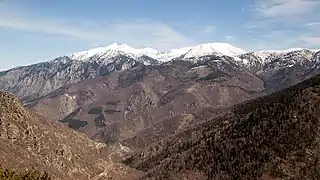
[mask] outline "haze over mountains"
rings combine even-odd
[[[317,129],[319,125],[319,80],[320,66],[320,51],[300,48],[278,51],[261,50],[254,52],[248,52],[226,43],[210,43],[163,52],[152,48],[136,49],[124,44],[115,43],[108,46],[75,53],[37,64],[14,68],[0,73],[0,90],[12,93],[22,100],[23,105],[11,95],[2,92],[1,97],[4,101],[1,112],[4,131],[1,132],[3,144],[11,144],[0,152],[8,165],[17,168],[21,167],[10,163],[7,157],[14,148],[19,147],[18,154],[26,154],[27,158],[19,155],[22,160],[21,166],[35,166],[54,174],[60,174],[66,179],[76,179],[84,174],[83,179],[112,177],[118,179],[138,177],[144,179],[152,177],[159,179],[213,179],[241,179],[259,178],[264,175],[272,177],[300,177],[298,172],[303,172],[308,177],[313,178],[318,169],[309,168],[320,163],[316,159],[319,149],[316,144],[318,140]],[[19,125],[20,121],[27,122],[35,135],[54,140],[63,145],[64,152],[45,149],[53,145],[48,142],[44,143],[35,137],[35,146],[29,146],[31,140],[22,135],[26,127]],[[46,133],[38,132],[36,123],[50,130]],[[253,154],[269,157],[264,161],[251,156]],[[54,158],[54,163],[45,163],[42,157]],[[299,152],[306,159],[298,160],[295,152]],[[33,151],[34,162],[28,164],[31,156],[27,155]],[[240,152],[248,157],[240,158],[233,152]],[[287,134],[301,134],[292,138],[292,143]],[[298,161],[305,164],[297,167],[293,164]],[[278,170],[271,168],[280,164],[284,165]],[[77,146],[73,141],[81,141],[83,145]],[[75,154],[68,152],[74,148],[78,150]],[[285,150],[279,147],[287,147],[289,143],[293,144]],[[79,159],[89,158],[91,163]],[[304,142],[302,147],[294,142]],[[65,159],[65,150],[70,158]],[[269,140],[270,146],[263,146]],[[249,146],[258,147],[255,149],[248,149]],[[292,165],[299,170],[291,170]],[[63,136],[57,136],[58,130]],[[279,135],[281,139],[273,139]],[[296,158],[291,161],[289,156]],[[56,170],[49,171],[50,167]],[[302,132],[309,133],[304,136]],[[264,141],[258,141],[257,137]]]

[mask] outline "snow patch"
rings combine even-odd
[[[152,57],[152,58],[157,59],[163,62],[166,62],[179,57],[186,53],[194,47],[185,47],[183,48],[177,49],[173,49],[167,52],[161,52]]]
[[[132,67],[131,64],[126,62],[126,63],[123,64],[121,68],[121,72],[122,71],[126,70]]]
[[[247,52],[239,48],[233,46],[227,43],[209,43],[207,44],[201,44],[197,46],[196,46],[190,50],[185,54],[184,53],[184,58],[197,58],[202,56],[211,55],[224,55],[233,57],[238,55],[246,53]]]
[[[191,68],[191,70],[199,69],[203,69],[207,68],[207,65],[203,65],[199,66]]]
[[[68,98],[74,100],[76,100],[76,95],[72,96],[70,96],[70,95],[65,93],[64,95]]]
[[[70,58],[76,60],[87,60],[93,57],[106,58],[110,58],[115,57],[119,55],[126,55],[133,58],[137,58],[142,56],[145,55],[152,57],[151,56],[158,53],[158,51],[152,48],[135,49],[126,44],[122,44],[114,43],[110,45],[105,47],[100,47],[88,50],[89,51],[83,51],[75,53],[69,55]]]
[[[247,65],[249,62],[249,60],[247,59],[242,59],[243,64]]]
[[[295,51],[310,50],[308,51],[316,52],[320,50],[315,49],[299,48],[288,48],[290,49],[276,50],[260,50],[255,52],[273,53],[278,53],[282,54],[283,53],[287,53]]]
[[[120,149],[125,152],[131,152],[131,149],[129,147],[125,146],[120,143],[119,142]]]

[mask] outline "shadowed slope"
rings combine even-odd
[[[320,75],[297,85],[276,93],[236,106],[227,114],[223,117],[217,118],[203,123],[167,139],[146,148],[140,153],[126,160],[125,163],[140,170],[147,172],[147,175],[141,178],[147,180],[149,176],[158,179],[180,179],[184,178],[199,179],[254,179],[262,177],[292,179],[320,179],[320,128],[319,124],[320,112]]]

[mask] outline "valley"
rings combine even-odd
[[[53,178],[72,179],[252,179],[267,177],[289,179],[298,178],[319,179],[319,121],[320,51],[300,48],[281,51],[262,50],[254,52],[248,52],[226,43],[209,43],[162,52],[152,48],[136,49],[124,44],[115,43],[110,45],[59,57],[52,60],[31,65],[19,67],[0,72],[1,109],[0,114],[1,136],[0,163],[17,170],[29,167],[34,167],[41,171],[47,171]]]

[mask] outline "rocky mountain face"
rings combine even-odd
[[[79,131],[86,133],[93,139],[100,141],[109,143],[117,141],[121,142],[133,137],[136,133],[150,126],[172,118],[178,115],[191,113],[197,109],[209,106],[217,108],[224,108],[244,101],[256,97],[264,95],[264,83],[260,79],[241,69],[235,64],[227,58],[218,62],[215,58],[210,58],[196,64],[186,61],[173,61],[162,64],[158,66],[150,66],[140,65],[127,71],[110,74],[109,76],[99,77],[94,78],[77,83],[65,86],[39,99],[29,102],[28,107],[32,108],[42,115],[55,122],[59,122]],[[166,129],[170,129],[169,125]]]
[[[212,43],[172,50],[167,52],[161,52],[151,48],[135,49],[127,45],[115,43],[109,46],[80,52],[65,56],[59,57],[51,61],[41,63],[27,66],[14,68],[0,73],[0,90],[13,93],[25,101],[43,96],[67,84],[75,83],[87,79],[93,78],[97,76],[106,75],[116,71],[123,71],[141,64],[155,66],[173,59],[189,61],[196,63],[203,61],[206,57],[210,56],[218,61],[225,59],[237,64],[238,68],[242,68],[266,82],[266,87],[272,89],[271,92],[288,87],[288,85],[297,83],[305,79],[304,77],[312,77],[308,74],[315,75],[318,70],[319,64],[319,52],[303,49],[295,49],[282,52],[271,52],[267,51],[247,52],[241,49],[225,43]],[[276,81],[278,89],[271,87]]]
[[[225,108],[244,101],[283,89],[311,77],[319,72],[319,52],[302,49],[285,52],[271,52],[263,51],[241,54],[244,51],[228,46],[219,49],[217,45],[207,44],[190,49],[186,60],[184,54],[174,60],[160,63],[152,58],[136,53],[141,51],[133,50],[125,46],[121,46],[116,49],[114,44],[111,49],[96,50],[83,52],[62,58],[65,62],[64,68],[58,68],[63,64],[61,58],[45,63],[48,73],[30,72],[37,74],[36,79],[27,82],[36,83],[39,75],[44,86],[34,85],[25,86],[11,82],[11,86],[15,88],[18,95],[31,89],[38,92],[29,96],[22,96],[26,106],[33,109],[48,119],[64,124],[69,127],[85,133],[92,139],[107,143],[126,142],[145,129],[160,124],[173,133],[178,128],[164,123],[182,114],[188,114],[204,107],[211,107],[215,109]],[[49,63],[57,63],[51,70]],[[40,66],[34,70],[43,69],[44,64]],[[8,75],[3,75],[2,79],[12,77]],[[201,56],[190,56],[199,52]],[[25,75],[26,80],[34,76]],[[14,69],[5,73],[14,73]],[[9,88],[3,82],[2,87]],[[71,61],[70,57],[79,58]],[[130,52],[126,57],[125,50]],[[83,67],[89,70],[82,71]],[[71,81],[67,79],[71,76]]]
[[[190,115],[179,117],[188,121],[202,121],[202,123],[190,126],[186,130],[152,144],[123,162],[146,173],[138,179],[266,179],[319,179],[320,164],[319,160],[320,148],[319,144],[320,136],[320,75],[279,92],[269,95],[235,106],[224,114],[214,117],[209,114],[197,117]]]
[[[216,109],[208,107],[198,109],[192,112],[178,115],[160,122],[141,131],[124,143],[137,147],[138,152],[126,157],[121,157],[120,151],[125,152],[130,149],[118,142],[118,146],[91,141],[84,135],[55,123],[49,121],[22,106],[21,102],[11,94],[5,93],[0,93],[0,164],[16,169],[23,169],[27,167],[33,167],[41,171],[47,171],[55,179],[175,179],[279,179],[319,179],[319,160],[320,149],[319,145],[320,113],[320,75],[284,90],[231,107]],[[115,106],[117,102],[108,101],[107,105]],[[91,113],[96,114],[100,109],[93,109]]]
[[[25,101],[45,95],[63,86],[64,85],[77,82],[95,77],[99,75],[106,75],[115,71],[120,71],[131,68],[139,64],[144,60],[149,63],[157,63],[157,61],[147,57],[141,57],[138,59],[133,59],[124,55],[120,55],[108,59],[108,64],[104,60],[106,59],[95,59],[91,61],[80,61],[71,59],[68,57],[60,57],[51,61],[41,63],[23,67],[16,68],[6,71],[0,73],[0,90],[13,93]]]
[[[298,50],[282,54],[274,55],[268,58],[273,58],[273,60],[268,63],[264,66],[258,71],[256,73],[257,76],[264,80],[266,84],[266,88],[271,92],[275,92],[288,87],[293,84],[295,84],[304,80],[311,77],[317,74],[309,72],[315,67],[318,67],[319,58],[315,52],[308,50]]]
[[[24,108],[21,102],[11,94],[5,93],[0,93],[0,165],[16,169],[35,168],[39,170],[48,172],[53,179],[71,179],[84,180],[92,178],[98,179],[113,178],[119,179],[128,178],[132,178],[140,172],[114,162],[112,158],[115,154],[123,152],[119,147],[115,146],[106,147],[106,145],[92,141],[85,135],[76,132],[70,129],[49,121],[38,115],[34,112]],[[129,175],[133,172],[133,176]]]
[[[260,51],[256,51],[258,52],[250,52],[239,55],[237,61],[241,62],[240,63],[240,66],[247,69],[249,71],[253,73],[255,73],[268,63],[268,62],[273,60],[273,58],[276,54],[276,53]]]
[[[133,179],[138,176],[142,179],[154,178],[159,179],[241,179],[284,177],[288,179],[303,176],[314,179],[317,165],[318,148],[319,88],[319,76],[278,93],[270,94],[305,80],[320,73],[320,52],[303,49],[297,49],[280,52],[268,51],[247,52],[224,43],[214,43],[162,52],[151,48],[135,49],[125,45],[113,44],[107,47],[76,53],[50,61],[0,72],[0,90],[12,92],[23,101],[23,106],[16,98],[6,93],[1,93],[0,135],[0,163],[17,168],[33,166],[49,172],[58,178],[73,179]]]

